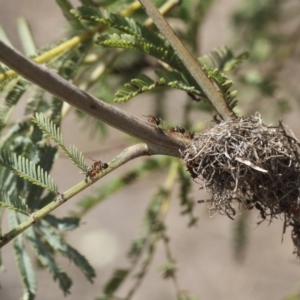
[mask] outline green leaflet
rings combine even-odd
[[[20,79],[9,92],[5,99],[5,103],[4,104],[0,106],[0,133],[6,125],[11,114],[14,108],[19,100],[26,90],[28,83],[22,79]]]
[[[59,218],[53,215],[50,214],[46,216],[45,215],[44,220],[48,223],[53,227],[59,230],[65,231],[72,230],[78,227],[80,223],[80,219],[77,217],[69,217]]]
[[[198,58],[199,63],[207,69],[213,69],[217,68],[221,71],[228,72],[236,68],[239,64],[247,59],[248,59],[249,54],[246,52],[244,52],[238,55],[239,56],[234,56],[233,52],[227,47],[225,46],[221,46],[223,47],[216,48],[207,54],[203,56]]]
[[[44,220],[42,220],[36,224],[36,225],[43,235],[47,242],[53,249],[72,261],[81,271],[92,284],[93,279],[96,275],[94,270],[85,257],[79,253],[79,252],[64,241],[59,235],[54,232]]]
[[[30,161],[26,157],[18,156],[14,153],[11,155],[2,151],[0,154],[0,165],[4,167],[8,168],[14,172],[18,176],[33,183],[34,184],[42,187],[53,193],[57,193],[58,189],[52,178],[39,166]]]
[[[90,20],[94,20],[123,32],[123,34],[103,34],[98,38],[97,43],[104,47],[127,49],[141,52],[152,56],[166,63],[176,71],[165,71],[166,76],[159,76],[159,80],[155,81],[145,75],[141,75],[124,86],[126,88],[116,92],[114,101],[121,102],[125,102],[138,95],[144,92],[153,90],[160,87],[165,86],[183,90],[196,98],[206,98],[205,94],[198,86],[172,48],[166,44],[164,40],[160,35],[144,26],[131,19],[122,17],[111,13],[104,16],[97,9],[89,7],[81,7],[76,10],[71,11],[76,17]],[[209,77],[215,81],[229,106],[233,108],[237,102],[235,99],[237,91],[228,91],[233,83],[220,70],[228,71],[233,69],[238,64],[247,58],[247,54],[243,53],[236,57],[234,57],[231,51],[226,47],[222,47],[215,50],[201,58],[199,60]]]
[[[37,258],[43,267],[47,268],[52,275],[55,282],[57,280],[60,287],[63,292],[64,292],[65,296],[70,293],[70,288],[73,282],[60,265],[54,258],[53,253],[47,244],[43,240],[40,234],[35,231],[33,227],[31,227],[26,230],[25,234],[27,239],[35,254]]]
[[[188,93],[193,94],[199,96],[205,96],[202,92],[194,87],[189,85],[183,75],[175,71],[164,71],[162,72],[156,71],[156,75],[158,76],[158,80],[156,81],[153,80],[145,74],[141,74],[138,78],[132,79],[130,83],[125,84],[125,89],[120,90],[116,92],[115,96],[114,101],[119,102],[125,102],[138,95],[142,93],[155,90],[159,88],[165,87],[169,87],[185,91]]]
[[[167,51],[173,49],[167,46],[163,37],[155,31],[150,29],[143,25],[142,25],[131,18],[125,17],[112,13],[107,13],[104,15],[97,9],[90,7],[83,6],[78,8],[71,11],[77,18],[82,19],[93,20],[95,21],[116,29],[133,37],[137,40],[146,42],[150,43],[159,47],[165,47]]]
[[[13,242],[13,246],[16,258],[17,264],[22,281],[24,294],[22,299],[27,300],[33,300],[35,296],[36,292],[36,280],[33,266],[30,258],[23,243],[23,238],[21,234],[15,238]],[[15,228],[19,223],[17,217],[17,213],[13,211],[10,211],[10,227]]]
[[[109,281],[105,286],[104,288],[104,292],[105,296],[109,298],[110,294],[111,295],[117,290],[127,277],[128,274],[129,276],[129,270],[127,269],[117,269],[112,276],[112,277]]]
[[[192,189],[191,183],[190,176],[186,171],[182,165],[178,170],[178,176],[180,187],[179,194],[180,200],[180,204],[183,209],[181,213],[181,214],[186,215],[188,215],[190,219],[188,225],[189,227],[196,225],[198,218],[194,216],[194,209],[195,203],[191,197],[189,197],[189,193],[191,192],[191,187]]]
[[[153,43],[149,41],[137,39],[135,36],[128,34],[119,34],[115,33],[110,35],[102,35],[97,39],[96,43],[104,47],[117,48],[132,50],[141,52],[152,56],[166,63],[175,69],[182,71],[186,69],[175,53],[173,49],[167,46]]]
[[[18,30],[19,36],[21,40],[22,46],[27,57],[28,56],[35,55],[37,49],[36,48],[36,44],[33,37],[31,29],[29,24],[25,18],[19,18],[18,21]]]
[[[74,29],[80,29],[84,28],[84,27],[78,19],[74,17],[74,15],[70,12],[73,7],[70,2],[71,1],[65,0],[56,0],[56,2],[59,6],[63,13],[66,19]]]
[[[62,134],[60,130],[52,121],[47,118],[41,113],[36,113],[34,118],[33,116],[32,121],[36,123],[38,127],[42,130],[44,134],[54,140],[62,150],[71,160],[75,165],[83,171],[86,172],[88,168],[88,167],[85,163],[84,158],[82,154],[74,145],[70,147],[69,151],[64,144]]]
[[[9,194],[3,191],[1,191],[0,194],[0,206],[23,214],[28,216],[30,213],[26,204],[25,203],[24,199],[19,199],[21,198],[14,194],[9,195]]]

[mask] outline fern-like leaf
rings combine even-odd
[[[228,79],[228,78],[225,74],[220,72],[218,68],[211,70],[207,71],[207,73],[208,77],[214,80],[218,87],[220,92],[223,94],[225,100],[228,104],[231,109],[232,109],[236,106],[237,102],[236,98],[237,92],[236,90],[232,91],[230,91],[230,87],[231,88],[233,84],[232,80]]]
[[[68,150],[64,144],[62,134],[60,130],[52,121],[47,118],[41,113],[36,113],[34,117],[32,119],[37,125],[44,133],[47,136],[54,140],[66,155],[70,158],[73,163],[83,171],[85,172],[88,170],[88,166],[85,164],[83,155],[78,150],[75,146],[71,146],[70,150]]]
[[[130,83],[125,84],[125,89],[120,90],[116,92],[115,96],[114,101],[119,102],[125,102],[138,95],[145,92],[152,91],[156,89],[164,87],[168,87],[178,89],[197,96],[205,97],[205,95],[202,91],[197,89],[189,84],[182,74],[175,71],[163,71],[165,72],[156,71],[156,75],[158,76],[158,80],[155,81],[146,75],[142,74],[136,79],[132,79]]]
[[[104,291],[105,297],[108,297],[114,294],[114,293],[124,281],[127,277],[129,273],[129,270],[127,269],[116,269],[112,277],[106,285],[105,284]]]
[[[46,107],[45,108],[44,100],[45,90],[41,89],[40,87],[34,86],[32,92],[31,90],[31,94],[26,103],[25,111],[25,115],[30,115],[37,111],[44,111]],[[47,104],[46,104],[47,106],[49,105]]]
[[[53,249],[53,250],[57,251],[72,261],[82,272],[90,282],[93,282],[93,279],[96,275],[94,270],[85,257],[82,255],[75,249],[68,244],[59,236],[52,230],[46,222],[42,220],[42,221],[36,224],[43,235],[47,242]]]
[[[37,258],[43,267],[47,268],[48,270],[53,276],[54,281],[57,280],[62,291],[64,292],[65,296],[70,293],[70,288],[72,284],[72,280],[71,279],[55,259],[53,254],[47,245],[42,241],[42,237],[38,235],[32,227],[27,229],[25,233],[26,237],[34,252]]]
[[[246,52],[241,53],[237,56],[235,56],[229,48],[225,46],[214,49],[210,52],[202,57],[198,58],[199,63],[203,66],[208,70],[217,68],[221,71],[227,72],[233,70],[239,64],[248,58],[249,54]]]
[[[186,70],[186,69],[175,53],[174,50],[169,47],[163,45],[159,45],[153,44],[147,41],[137,39],[135,36],[127,34],[120,34],[115,33],[110,35],[101,35],[95,42],[104,47],[117,48],[125,49],[129,50],[138,51],[145,54],[150,55],[161,61],[165,62],[173,68],[179,71]]]
[[[195,202],[190,198],[188,194],[191,192],[191,182],[190,175],[185,171],[183,167],[180,167],[178,172],[179,176],[180,189],[179,193],[180,199],[180,204],[183,209],[181,213],[184,215],[184,214],[188,214],[190,218],[188,225],[189,227],[196,225],[198,219],[194,215],[194,210]]]
[[[25,201],[22,201],[19,196],[18,198],[15,194],[10,195],[7,193],[3,191],[1,191],[0,194],[0,206],[23,214],[28,216],[30,213],[26,204]]]
[[[34,269],[32,265],[31,260],[24,246],[23,241],[22,235],[18,235],[14,240],[13,245],[14,250],[19,271],[23,285],[24,294],[22,299],[27,300],[33,300],[35,296],[36,292],[36,282]],[[17,217],[16,212],[10,211],[10,224],[11,228],[15,228],[19,223]]]
[[[69,12],[73,9],[73,7],[70,2],[71,1],[65,0],[56,0],[57,5],[58,4],[62,11],[66,19],[72,27],[73,28],[77,30],[77,29],[81,29],[84,28],[83,26],[78,19],[74,17],[74,15]]]
[[[73,230],[78,227],[80,223],[80,219],[77,217],[72,217],[58,218],[53,215],[50,214],[46,216],[45,215],[44,220],[47,222],[53,227],[59,230],[66,231]]]
[[[30,161],[26,157],[18,156],[14,153],[11,155],[2,151],[0,154],[0,165],[11,170],[18,176],[33,183],[34,184],[42,187],[53,193],[57,193],[58,189],[52,178],[39,166]]]
[[[76,17],[89,20],[93,20],[116,29],[124,33],[120,35],[116,34],[108,35],[103,35],[98,38],[97,42],[104,47],[108,47],[128,49],[142,52],[143,53],[151,55],[165,62],[177,70],[181,70],[185,69],[180,59],[179,60],[172,47],[166,44],[165,39],[161,37],[158,33],[140,24],[134,20],[129,18],[125,18],[119,15],[109,13],[105,16],[102,15],[98,9],[83,6],[71,11]]]
[[[8,94],[5,99],[5,103],[4,104],[0,106],[0,132],[5,127],[13,109],[21,97],[24,93],[28,84],[28,83],[23,80],[19,80],[14,86],[13,88]]]

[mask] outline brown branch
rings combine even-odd
[[[65,101],[74,107],[107,124],[141,140],[147,144],[149,149],[149,155],[154,154],[160,154],[180,157],[179,149],[184,149],[189,141],[183,137],[175,136],[165,133],[162,129],[152,126],[146,122],[139,119],[113,106],[102,101],[83,91],[49,69],[44,65],[41,66],[23,56],[22,54],[11,48],[2,41],[0,41],[0,61],[14,70],[20,75],[52,94]]]

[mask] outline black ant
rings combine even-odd
[[[148,118],[148,122],[151,123],[156,124],[156,126],[159,126],[162,121],[162,119],[160,118],[155,117],[151,115],[141,115]]]
[[[198,174],[194,172],[196,171],[193,170],[193,168],[192,164],[188,163],[186,163],[187,170],[188,170],[194,182],[194,179],[198,178]]]
[[[171,132],[175,132],[183,134],[185,133],[185,129],[182,127],[175,126],[177,127],[174,127],[176,128],[172,127],[168,130]]]
[[[92,159],[94,162],[90,168],[89,167],[86,173],[86,178],[88,178],[92,179],[101,171],[108,168],[108,164],[101,161],[100,160],[98,161]]]

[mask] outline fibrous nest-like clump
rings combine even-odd
[[[207,131],[195,136],[192,142],[182,154],[189,172],[195,180],[200,179],[204,187],[213,197],[208,201],[210,210],[213,214],[217,212],[228,215],[232,219],[236,213],[236,206],[251,209],[255,206],[260,212],[261,218],[271,220],[279,215],[283,215],[285,220],[284,227],[293,226],[292,237],[299,256],[300,252],[300,166],[299,143],[295,138],[288,134],[281,123],[277,126],[267,126],[263,124],[260,115],[244,117],[220,123]]]

